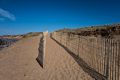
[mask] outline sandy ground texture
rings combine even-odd
[[[46,46],[46,50],[44,62],[44,68],[41,68],[39,64],[37,63],[36,59],[38,55],[38,50],[40,38],[40,36],[35,36],[37,37],[33,37],[19,41],[8,48],[4,49],[1,51],[0,52],[0,80],[93,80],[90,76],[85,73],[81,68],[69,54],[60,46],[48,36],[47,35]]]

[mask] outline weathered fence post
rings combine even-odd
[[[120,80],[120,38],[118,41],[118,64],[117,62],[118,69],[117,67],[118,71],[118,77],[117,75],[118,79],[119,80]]]
[[[79,57],[79,53],[80,43],[80,36],[78,34],[78,39],[79,37],[78,42],[78,55]]]
[[[110,45],[109,40],[107,37],[107,42],[106,46],[107,44],[106,48],[107,46],[106,58],[107,58],[106,61],[106,74],[107,80],[108,80],[109,76],[109,56],[110,58],[109,54],[110,55],[109,49],[110,47],[109,43]]]
[[[38,56],[36,59],[43,69],[44,66],[44,64],[45,52],[46,40],[46,34],[47,36],[48,32],[43,32],[42,37],[40,40],[40,42],[38,50],[39,51]]]

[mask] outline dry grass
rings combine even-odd
[[[28,33],[24,35],[23,34],[23,38],[34,37],[32,36],[37,36],[43,33],[41,32],[31,32],[29,33]]]

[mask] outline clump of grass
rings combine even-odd
[[[5,41],[4,41],[0,39],[0,45],[6,45]]]

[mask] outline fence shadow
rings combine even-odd
[[[41,37],[38,50],[39,54],[38,52],[38,57],[36,59],[40,66],[43,68],[43,61],[44,49],[44,40],[43,39],[44,37],[42,35],[42,39]]]
[[[83,70],[87,73],[92,77],[96,79],[94,80],[107,80],[107,77],[102,75],[102,74],[99,73],[95,70],[87,65],[87,63],[81,58],[77,55],[74,55],[76,54],[71,51],[66,47],[60,43],[51,36],[50,35],[51,39],[52,39],[66,50],[73,58]]]

